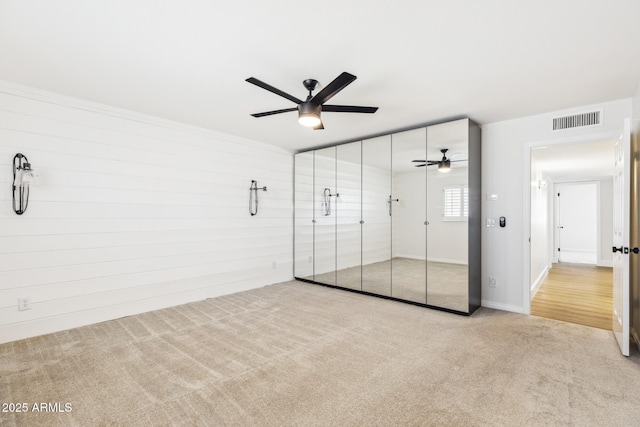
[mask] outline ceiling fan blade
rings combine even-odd
[[[284,109],[271,111],[259,113],[252,114],[250,115],[257,118],[259,117],[263,117],[272,115],[277,114],[294,111],[297,111],[297,107],[293,107],[293,108]]]
[[[335,95],[345,87],[354,81],[357,77],[353,75],[346,72],[343,72],[335,79],[314,96],[310,101],[311,102],[317,105],[323,104]]]
[[[464,162],[469,160],[466,159],[463,159],[459,160],[448,160],[451,162]]]
[[[432,165],[440,163],[438,161],[426,160],[412,160],[412,162],[423,163],[425,163],[427,165]]]
[[[346,105],[322,105],[322,111],[335,112],[341,112],[364,113],[375,113],[379,107],[348,106]]]
[[[313,126],[313,130],[323,130],[324,128],[322,121],[321,120],[320,124],[314,127]]]
[[[253,77],[249,77],[246,81],[271,92],[287,99],[297,104],[304,102],[299,99],[270,85],[259,80]]]
[[[420,165],[415,165],[415,167],[424,167],[428,165],[425,164],[418,164]]]

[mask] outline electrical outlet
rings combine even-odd
[[[31,301],[30,297],[25,297],[23,298],[19,298],[18,301],[18,310],[21,311],[30,310],[31,308]]]
[[[272,269],[277,269],[277,263],[278,262],[274,261],[272,263]]]
[[[490,275],[489,280],[489,287],[492,288],[496,288],[497,286],[496,280],[495,277],[491,277]]]
[[[313,263],[313,258],[314,257],[310,256],[308,258],[308,263]]]

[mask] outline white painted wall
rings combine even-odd
[[[0,343],[275,283],[292,278],[292,244],[293,154],[280,148],[188,126],[5,83],[0,83]],[[26,155],[39,173],[41,185],[32,190],[28,211],[20,217],[11,211],[11,160],[17,151]],[[259,214],[253,217],[248,214],[250,180],[254,179],[269,192],[260,192]],[[18,311],[18,298],[31,297],[32,310]]]
[[[622,128],[623,118],[631,116],[631,98],[580,107],[560,113],[565,114],[604,107],[604,118],[602,126],[572,129],[554,132],[551,126],[552,119],[558,113],[549,113],[482,125],[482,185],[483,199],[482,218],[504,216],[508,219],[506,228],[484,228],[482,236],[482,305],[510,311],[528,313],[531,273],[529,268],[530,260],[530,195],[531,189],[530,166],[530,147],[613,138],[617,138]],[[496,285],[494,289],[488,286],[488,276],[496,277]],[[498,200],[486,201],[485,194],[498,194]]]
[[[531,292],[533,296],[542,282],[551,266],[551,260],[552,256],[550,252],[551,242],[553,242],[552,223],[552,211],[550,201],[552,185],[550,182],[549,177],[543,174],[536,161],[532,158],[531,165],[531,235],[530,274]]]
[[[599,205],[599,219],[600,225],[599,248],[597,265],[609,267],[613,267],[613,255],[611,249],[613,245],[613,179],[606,179],[598,181],[599,195],[598,199]]]

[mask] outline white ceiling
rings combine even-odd
[[[574,144],[563,144],[555,146],[536,148],[532,150],[531,158],[536,165],[537,169],[554,182],[566,182],[586,180],[612,178],[614,174],[614,159],[615,139]]]
[[[249,0],[227,1],[183,0],[0,0],[0,79],[220,131],[297,150],[366,136],[453,117],[468,116],[481,124],[632,96],[640,79],[640,1],[634,0],[443,1],[327,0],[316,2],[293,0]],[[331,100],[332,104],[378,106],[377,114],[323,113],[324,131],[314,131],[298,125],[295,112],[256,119],[249,114],[296,106],[289,101],[245,82],[251,75],[301,99],[306,95],[302,80],[313,77],[325,86],[344,70],[359,78]]]

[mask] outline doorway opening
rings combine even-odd
[[[613,196],[614,154],[615,140],[605,140],[531,148],[531,180],[532,184],[530,205],[531,213],[530,280],[531,291],[530,314],[537,316],[611,330],[612,297],[613,291],[613,257],[611,251],[613,236]]]

